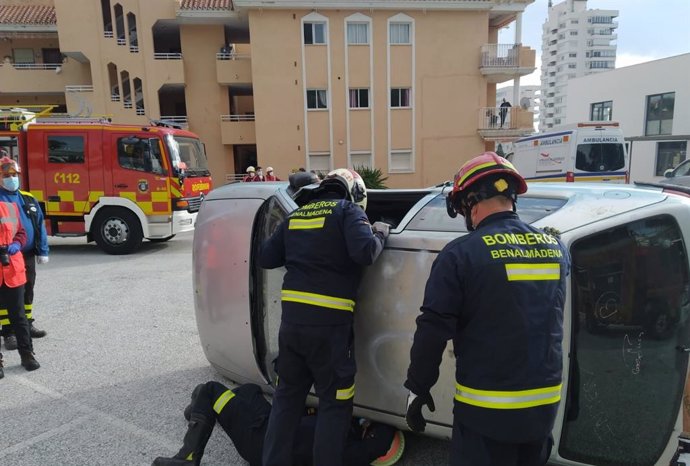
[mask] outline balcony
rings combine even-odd
[[[185,80],[184,64],[182,59],[183,57],[181,53],[154,53],[155,66],[152,70],[147,70],[151,75],[152,80],[160,87],[166,84],[184,84]]]
[[[0,93],[5,94],[64,94],[66,85],[83,85],[90,84],[90,69],[88,64],[82,64],[74,60],[69,59],[63,63],[16,64],[6,63],[0,65],[0,82],[2,86]]]
[[[239,53],[216,53],[216,62],[217,80],[220,85],[244,84],[252,83],[251,58],[251,54]]]
[[[482,75],[486,77],[489,83],[501,83],[515,78],[521,76],[525,76],[531,74],[536,69],[535,65],[536,53],[533,49],[516,44],[484,44],[481,50],[481,57],[480,70]]]
[[[231,145],[248,144],[256,144],[255,119],[254,114],[248,115],[221,115],[221,135],[222,143]]]
[[[479,109],[478,114],[478,131],[481,137],[486,141],[504,141],[529,135],[534,132],[534,116],[533,112],[517,107],[502,108],[500,107],[484,107]]]

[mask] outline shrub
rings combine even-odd
[[[367,189],[385,189],[388,187],[383,183],[389,178],[384,176],[380,169],[374,169],[364,166],[355,166],[354,170],[358,172],[362,178],[364,182]]]

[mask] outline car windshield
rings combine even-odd
[[[599,143],[593,144],[580,144],[577,146],[576,165],[576,169],[588,172],[605,172],[623,169],[625,166],[625,158],[623,144]]]
[[[454,232],[467,232],[466,224],[462,217],[452,218],[448,215],[446,207],[445,194],[441,194],[436,197],[418,212],[406,228],[408,230]],[[517,204],[517,212],[522,220],[530,224],[539,220],[556,211],[566,203],[568,199],[556,198],[526,197],[519,197]]]
[[[194,138],[170,135],[167,135],[166,140],[171,156],[172,166],[179,170],[183,170],[189,173],[200,174],[208,174],[208,167],[207,160],[204,148],[200,140]]]

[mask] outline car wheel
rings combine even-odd
[[[147,239],[151,242],[156,243],[161,243],[166,242],[175,237],[175,234],[174,234],[164,238],[151,238]]]
[[[103,251],[109,254],[118,255],[128,254],[135,251],[141,244],[143,237],[142,229],[139,220],[135,214],[127,209],[117,208],[108,208],[98,214],[94,222],[94,226],[92,230],[92,234],[96,242]]]

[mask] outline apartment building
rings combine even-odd
[[[687,76],[690,69],[690,53],[616,69],[611,72],[574,79],[568,83],[568,93],[570,100],[565,123],[576,123],[582,121],[615,121],[619,123],[627,142],[630,156],[630,177],[632,181],[657,181],[663,178],[665,170],[676,166],[687,158],[687,151],[690,144],[690,89]]]
[[[141,123],[161,119],[185,125],[205,141],[211,172],[217,182],[236,179],[248,165],[272,166],[281,179],[299,167],[325,172],[340,166],[367,166],[381,169],[390,187],[421,187],[447,180],[463,161],[486,149],[494,148],[495,141],[513,139],[531,133],[533,113],[518,106],[511,109],[502,128],[494,124],[496,85],[534,72],[535,51],[521,44],[520,27],[516,27],[514,44],[497,44],[498,30],[512,23],[521,24],[521,14],[532,0],[405,0],[341,1],[327,0],[234,0],[0,0],[0,56],[6,57],[0,68],[0,105],[54,104],[71,115],[110,115],[114,122]]]
[[[543,25],[542,46],[540,118],[539,128],[541,132],[565,123],[565,116],[568,103],[567,84],[570,79],[610,70],[615,68],[617,29],[618,10],[587,10],[587,0],[566,0],[556,5],[549,0],[548,17]]]

